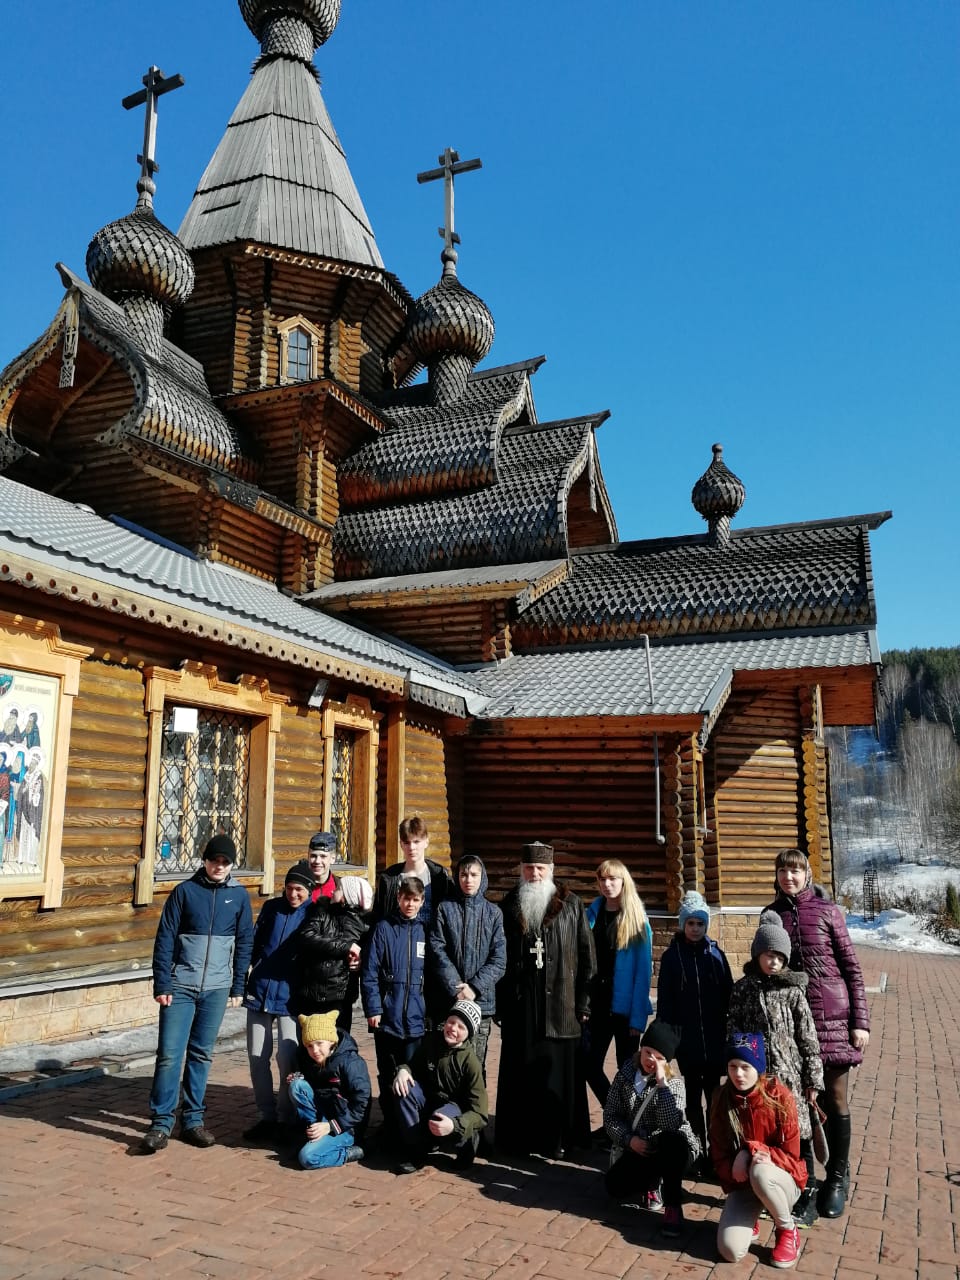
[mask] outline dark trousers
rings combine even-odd
[[[605,1104],[610,1087],[610,1083],[605,1074],[604,1066],[610,1042],[614,1041],[618,1068],[638,1050],[640,1035],[631,1035],[628,1018],[605,1009],[599,1009],[592,1012],[589,1021],[584,1024],[581,1041],[581,1047],[587,1083],[601,1104]]]
[[[680,1206],[682,1197],[682,1179],[689,1170],[691,1153],[686,1137],[680,1132],[660,1132],[654,1138],[655,1152],[641,1156],[627,1148],[605,1175],[606,1190],[611,1197],[622,1202],[633,1202],[646,1192],[661,1185],[664,1204],[670,1206]]]
[[[720,1084],[724,1074],[724,1066],[715,1063],[693,1062],[681,1058],[678,1053],[677,1062],[684,1080],[686,1095],[686,1115],[694,1133],[700,1141],[703,1152],[707,1150],[708,1121],[713,1096]],[[706,1123],[704,1115],[704,1101],[706,1108]]]
[[[393,1082],[399,1066],[409,1063],[421,1041],[419,1037],[407,1039],[397,1037],[376,1029],[374,1036],[381,1110],[387,1134],[392,1135],[396,1133],[396,1098],[392,1091]]]

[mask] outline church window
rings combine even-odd
[[[246,868],[246,834],[250,764],[250,723],[246,718],[218,710],[187,708],[168,703],[165,707],[160,768],[160,789],[157,822],[155,875],[159,878],[196,871],[204,848],[213,835],[228,834],[237,848],[237,868]]]
[[[135,901],[139,906],[153,901],[154,886],[192,875],[199,866],[206,842],[217,833],[229,836],[237,848],[236,875],[255,877],[263,893],[273,892],[273,771],[283,698],[270,692],[264,681],[242,676],[237,684],[221,680],[215,667],[187,661],[180,671],[154,667],[147,672],[146,703],[148,714],[147,804],[144,817],[143,854],[136,875]]]
[[[352,699],[343,704],[327,702],[323,716],[324,758],[324,787],[323,806],[324,826],[336,835],[338,862],[367,869],[373,875],[375,866],[376,784],[376,766],[379,737],[379,715],[371,712],[364,699]]]
[[[287,380],[291,382],[298,381],[308,381],[312,376],[312,342],[310,336],[301,327],[296,327],[287,336]]]
[[[317,378],[320,362],[318,354],[321,350],[322,332],[300,314],[288,319],[277,327],[279,355],[279,381],[284,384],[309,381]]]

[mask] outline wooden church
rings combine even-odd
[[[334,830],[344,871],[370,875],[397,857],[397,823],[412,812],[428,819],[432,854],[446,861],[473,850],[487,861],[495,893],[511,882],[521,844],[536,837],[556,843],[562,873],[588,892],[602,856],[622,857],[665,939],[684,889],[699,888],[715,910],[714,930],[736,955],[770,893],[772,855],[787,844],[807,848],[820,879],[832,879],[825,727],[873,723],[878,660],[869,536],[889,512],[762,528],[732,528],[745,493],[718,446],[692,491],[691,535],[620,543],[595,440],[602,413],[541,423],[532,390],[541,359],[485,365],[495,332],[490,310],[458,280],[451,193],[460,158],[448,149],[435,173],[448,187],[448,215],[440,281],[417,300],[385,266],[322,97],[312,58],[339,20],[340,0],[240,0],[241,13],[262,51],[176,236],[153,213],[155,157],[146,143],[135,209],[93,235],[84,277],[60,265],[65,296],[46,331],[0,372],[0,1046],[152,1020],[148,969],[160,907],[214,831],[228,831],[242,852],[239,875],[257,897],[271,894],[316,828]],[[151,138],[157,97],[176,85],[152,67],[140,96]]]

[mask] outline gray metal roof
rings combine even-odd
[[[472,673],[489,700],[480,715],[484,719],[531,717],[711,715],[737,670],[784,670],[877,665],[880,659],[873,631],[865,629],[842,634],[799,634],[652,645],[650,652],[654,697],[650,699],[646,652],[642,642],[603,648],[573,649],[517,655]]]
[[[199,184],[178,235],[190,251],[240,241],[253,241],[289,250],[378,268],[384,266],[373,233],[311,67],[301,62],[281,57],[258,65]]]
[[[158,602],[189,609],[225,621],[231,620],[263,635],[379,669],[464,701],[469,708],[478,705],[474,678],[402,642],[383,638],[293,601],[270,584],[238,571],[178,552],[103,519],[89,511],[0,476],[0,547],[8,554],[19,554],[47,568],[36,580],[50,579],[50,569],[91,578],[106,586],[125,587]]]
[[[475,568],[446,570],[438,572],[373,578],[343,582],[331,582],[299,598],[321,604],[335,600],[362,602],[363,597],[382,594],[398,595],[447,589],[455,591],[476,587],[501,585],[522,590],[534,585],[542,579],[567,565],[565,558],[513,564],[480,566]]]
[[[870,626],[876,622],[868,533],[890,515],[881,513],[823,521],[734,531],[725,547],[713,544],[708,535],[633,542],[573,552],[569,577],[524,610],[514,630],[517,647],[619,639],[641,632],[660,638],[801,628]]]

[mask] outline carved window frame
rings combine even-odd
[[[47,783],[48,793],[46,850],[42,876],[0,877],[0,898],[40,898],[40,908],[56,908],[62,905],[64,869],[62,849],[73,705],[79,689],[80,670],[83,662],[93,651],[92,647],[63,642],[58,626],[40,622],[31,625],[18,615],[0,611],[0,636],[3,640],[3,666],[19,672],[50,677],[59,680],[59,697],[56,731],[51,750],[52,758]]]
[[[189,707],[223,710],[250,719],[250,780],[247,819],[247,867],[237,870],[242,879],[257,877],[262,895],[274,894],[273,816],[276,745],[281,723],[282,706],[288,701],[284,696],[271,693],[267,681],[242,676],[236,684],[221,680],[215,668],[189,661],[178,671],[154,666],[146,671],[145,703],[148,720],[147,781],[142,856],[137,868],[134,899],[136,906],[152,903],[155,891],[156,843],[165,708],[171,702]]]
[[[277,326],[279,349],[279,372],[281,385],[291,385],[316,379],[319,375],[319,354],[322,349],[323,332],[302,315],[295,315]],[[297,329],[305,332],[309,340],[309,369],[307,378],[292,377],[289,372],[289,347],[291,336]]]
[[[327,701],[322,713],[323,761],[323,784],[322,813],[324,830],[330,830],[333,808],[334,735],[337,729],[347,729],[355,735],[353,802],[355,806],[351,827],[353,857],[349,864],[352,869],[365,870],[371,883],[375,882],[376,870],[377,769],[379,742],[379,726],[383,715],[373,711],[368,700],[350,696],[345,703]]]

